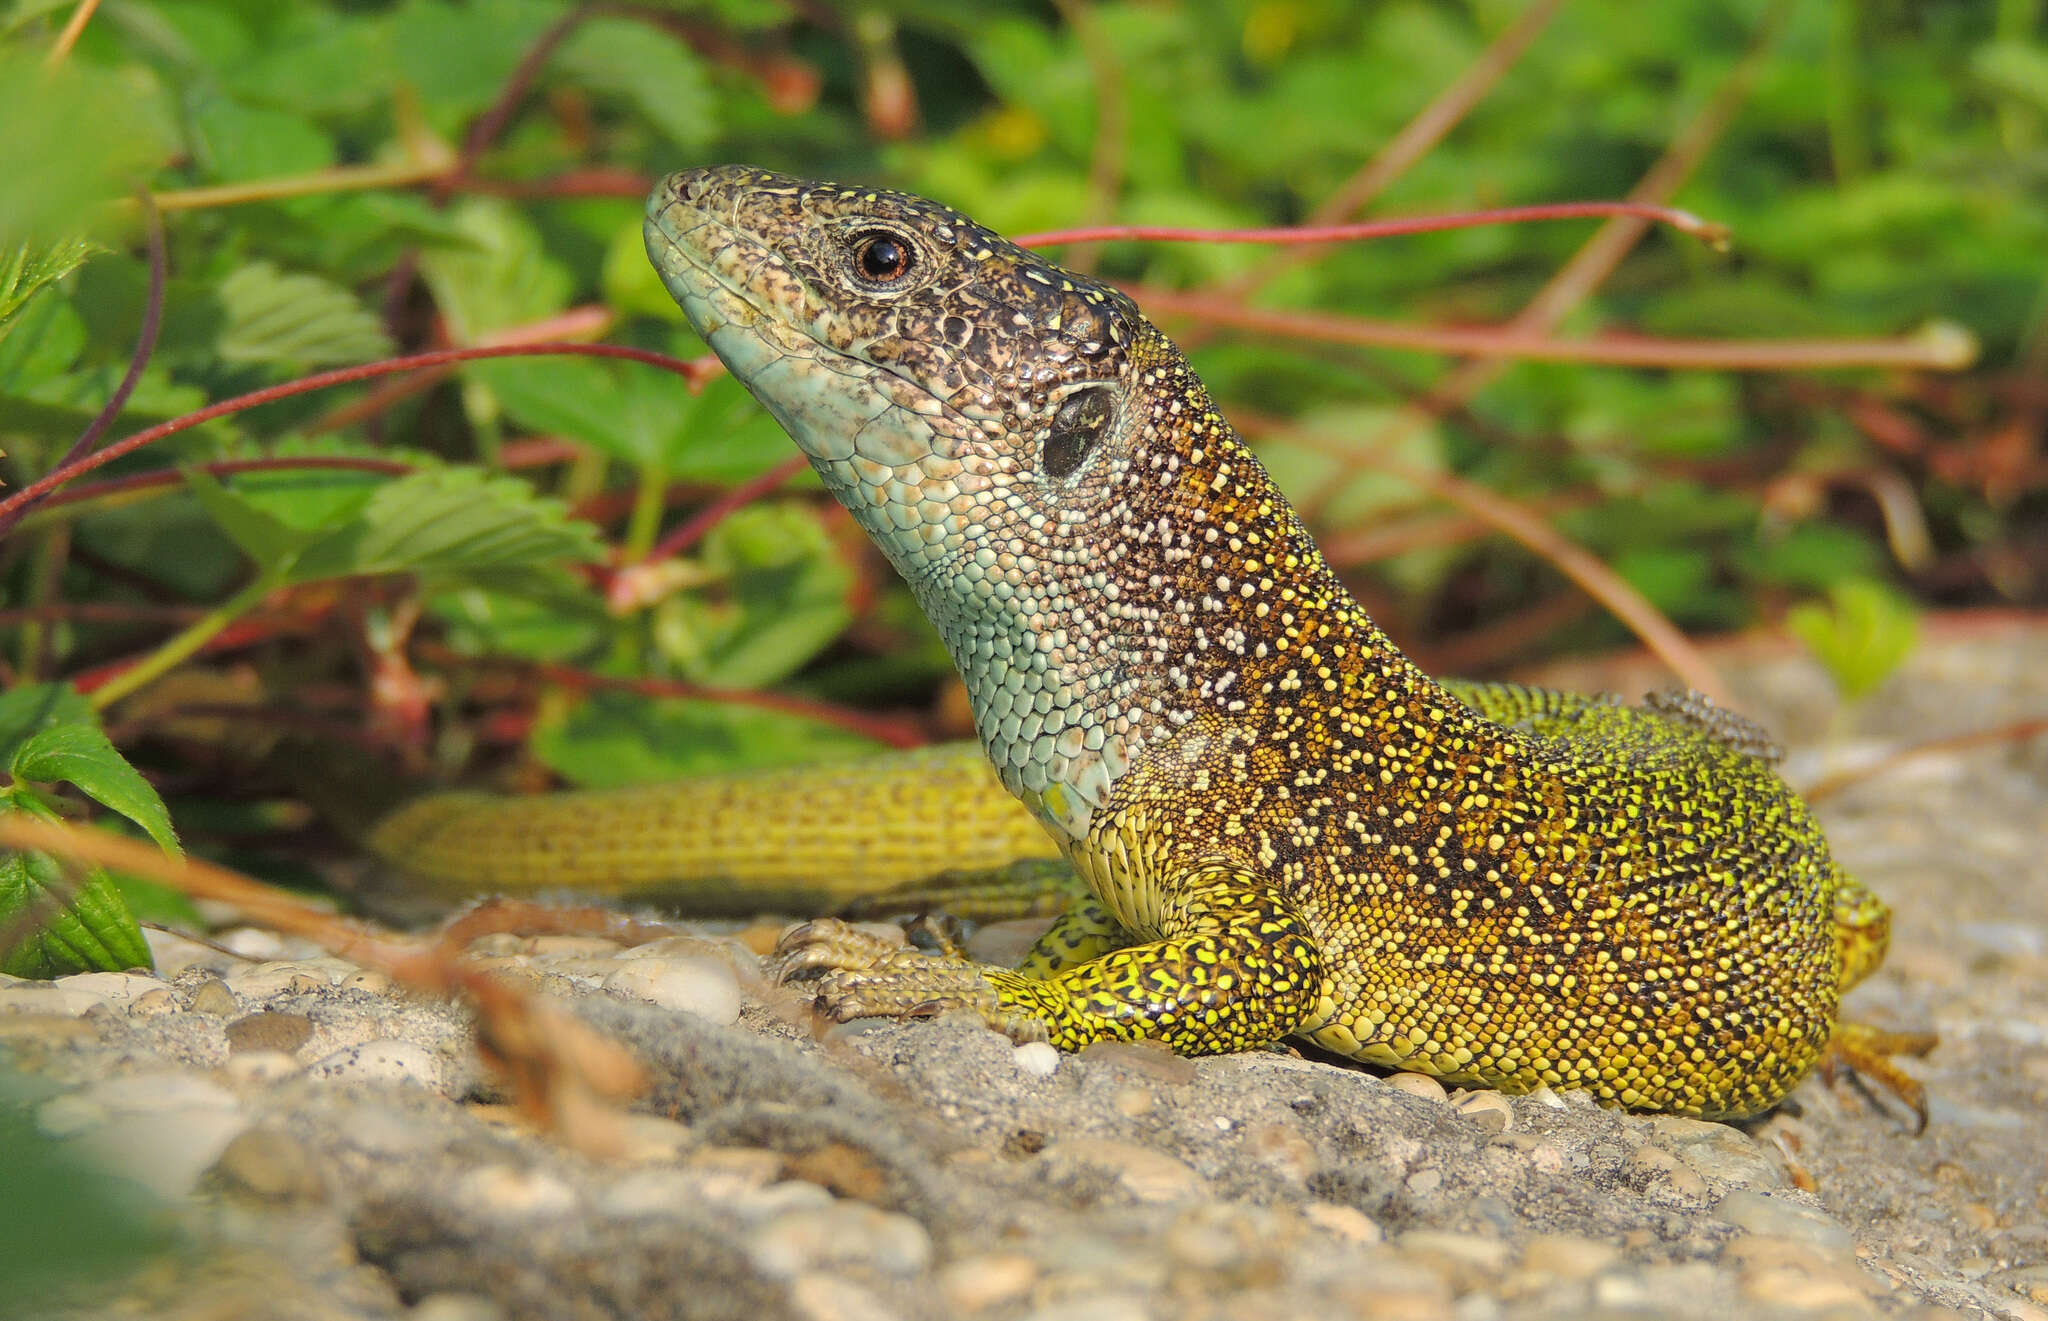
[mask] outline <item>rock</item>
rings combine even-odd
[[[1110,1175],[1126,1195],[1139,1202],[1163,1203],[1187,1200],[1203,1194],[1205,1183],[1187,1164],[1169,1155],[1131,1143],[1101,1138],[1076,1138],[1050,1144],[1039,1156],[1040,1166],[1046,1178],[1058,1181],[1093,1172]]]
[[[191,989],[188,1002],[192,1011],[218,1017],[228,1017],[239,1012],[240,1006],[237,997],[221,979],[209,977]]]
[[[308,963],[296,961],[280,961],[256,964],[230,971],[227,977],[228,986],[246,1001],[264,1001],[283,994],[302,994],[320,991],[331,985],[333,980]]]
[[[128,1004],[128,1013],[134,1017],[151,1018],[181,1012],[183,1008],[176,994],[169,987],[159,986],[137,997]]]
[[[1411,1173],[1404,1181],[1404,1185],[1410,1193],[1420,1197],[1425,1197],[1435,1193],[1443,1186],[1443,1173],[1435,1168],[1425,1168]]]
[[[1395,1090],[1420,1098],[1448,1104],[1448,1095],[1442,1083],[1428,1075],[1409,1072],[1395,1073],[1383,1079],[1384,1083]]]
[[[1037,1261],[1028,1254],[1012,1252],[979,1255],[955,1261],[938,1272],[935,1281],[938,1292],[955,1315],[975,1313],[1024,1296],[1039,1278],[1041,1269]]]
[[[226,1038],[231,1053],[250,1051],[271,1051],[290,1055],[310,1040],[313,1032],[313,1021],[304,1014],[270,1011],[261,1011],[230,1022],[226,1028]]]
[[[1465,1090],[1449,1097],[1449,1102],[1454,1110],[1472,1122],[1484,1132],[1501,1134],[1512,1126],[1513,1113],[1511,1103],[1498,1092],[1487,1090]]]
[[[1480,1282],[1500,1276],[1513,1261],[1513,1248],[1500,1239],[1477,1235],[1435,1230],[1414,1230],[1400,1236],[1396,1243],[1403,1253],[1436,1271],[1451,1281],[1454,1291],[1462,1293],[1479,1286]]]
[[[330,1082],[379,1083],[411,1082],[437,1091],[443,1083],[443,1071],[437,1056],[426,1047],[401,1039],[379,1039],[340,1049],[309,1066],[306,1071],[308,1077]]]
[[[790,1279],[806,1272],[842,1267],[859,1267],[894,1276],[912,1276],[927,1268],[933,1252],[930,1236],[921,1223],[909,1216],[850,1201],[832,1201],[825,1205],[786,1211],[763,1224],[748,1236],[748,1252],[756,1267],[771,1278]]]
[[[1058,1068],[1060,1061],[1060,1052],[1047,1042],[1030,1042],[1015,1047],[1013,1051],[1013,1062],[1020,1073],[1030,1077],[1043,1078],[1051,1076]]]
[[[422,1297],[407,1314],[407,1321],[504,1321],[505,1311],[494,1301],[476,1294],[448,1292],[439,1292]]]
[[[1776,1196],[1749,1190],[1738,1190],[1723,1198],[1714,1208],[1715,1217],[1756,1234],[1790,1238],[1832,1251],[1847,1253],[1854,1248],[1853,1237],[1848,1230],[1825,1213],[1784,1196]]]
[[[235,1187],[265,1199],[284,1200],[313,1199],[322,1196],[325,1186],[311,1154],[299,1140],[276,1128],[258,1127],[245,1130],[228,1143],[214,1166],[215,1174]]]
[[[1739,1268],[1742,1293],[1758,1302],[1815,1311],[1838,1306],[1863,1304],[1883,1290],[1849,1258],[1823,1250],[1804,1240],[1751,1234],[1729,1244],[1722,1253],[1722,1261]]]
[[[737,981],[730,967],[723,960],[710,957],[650,957],[626,961],[602,980],[605,989],[639,998],[671,1010],[686,1012],[724,1026],[738,1020],[741,1001]]]

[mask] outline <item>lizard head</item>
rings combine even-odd
[[[1160,338],[1124,294],[1019,248],[947,207],[913,195],[805,181],[742,167],[715,167],[672,174],[651,196],[644,235],[654,265],[700,334],[806,452],[831,488],[914,582],[940,540],[957,553],[994,534],[1012,539],[1010,550],[1035,556],[1060,553],[1060,529],[1096,514],[1129,462],[1130,396],[1148,340]]]

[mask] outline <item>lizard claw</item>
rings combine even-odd
[[[1892,1056],[1924,1057],[1939,1043],[1939,1037],[1930,1032],[1898,1032],[1847,1022],[1838,1024],[1815,1069],[1824,1082],[1833,1086],[1839,1072],[1880,1086],[1910,1108],[1917,1121],[1913,1131],[1916,1136],[1925,1131],[1929,1117],[1924,1085],[1900,1068]]]

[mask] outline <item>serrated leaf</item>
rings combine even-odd
[[[221,281],[217,296],[227,318],[215,346],[223,360],[232,363],[285,363],[306,368],[358,363],[389,355],[393,348],[379,321],[349,291],[313,275],[284,272],[269,262],[254,262],[233,272]]]
[[[110,70],[77,58],[48,68],[40,52],[17,48],[0,56],[0,173],[0,249],[11,250],[17,243],[46,244],[104,223],[104,204],[127,193],[167,158],[170,150],[148,112],[153,80],[141,69]]]
[[[67,884],[62,866],[46,854],[30,851],[0,855],[0,930],[12,930],[25,914],[36,925],[14,948],[0,951],[0,971],[15,977],[46,979],[77,973],[153,966],[149,948],[110,878],[101,868],[89,868],[75,892],[66,899]]]
[[[153,786],[133,768],[95,724],[78,722],[55,725],[32,735],[16,748],[10,761],[10,771],[16,778],[39,782],[69,782],[86,795],[135,822],[165,851],[177,856],[182,852],[165,805]]]
[[[300,582],[349,575],[406,572],[450,574],[537,564],[589,561],[600,553],[593,528],[569,518],[560,502],[540,497],[518,479],[486,476],[475,468],[416,472],[380,486],[350,523],[309,545],[294,564],[292,579]]]
[[[1817,656],[1846,699],[1855,701],[1869,694],[1896,670],[1912,652],[1918,638],[1918,616],[1912,605],[1883,584],[1868,580],[1850,580],[1832,585],[1827,606],[1809,602],[1796,606],[1786,614],[1786,627]]]
[[[39,290],[75,270],[96,250],[96,245],[78,237],[65,237],[43,245],[26,241],[15,244],[11,252],[0,252],[0,339],[4,339],[13,329],[15,316]]]

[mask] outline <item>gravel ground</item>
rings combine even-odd
[[[1848,1006],[1860,1021],[1939,1030],[1943,1044],[1914,1067],[1931,1091],[1932,1125],[1919,1137],[1883,1097],[1810,1079],[1778,1113],[1742,1127],[1605,1112],[1572,1095],[1505,1098],[1273,1051],[1195,1062],[1124,1044],[1066,1057],[956,1021],[851,1024],[817,1037],[800,1000],[759,986],[748,949],[769,927],[624,949],[593,937],[486,937],[477,953],[632,1045],[656,1081],[633,1120],[631,1156],[603,1164],[568,1153],[522,1126],[476,1061],[461,1011],[392,990],[387,978],[254,930],[227,934],[244,958],[165,940],[161,975],[95,974],[50,984],[0,983],[0,1057],[44,1136],[112,1163],[176,1221],[186,1246],[62,1316],[415,1318],[419,1321],[625,1317],[1125,1321],[1318,1316],[1392,1318],[1987,1316],[2048,1321],[2048,863],[2043,861],[2048,739],[1918,758],[1821,805],[1837,853],[1897,909],[1892,958]],[[1789,735],[1796,783],[1909,743],[2048,712],[2048,627],[2010,619],[1950,620],[1898,678],[1838,729],[1824,679],[1792,654],[1757,645],[1717,653],[1748,707]],[[1639,692],[1657,679],[1621,663],[1539,677]]]

